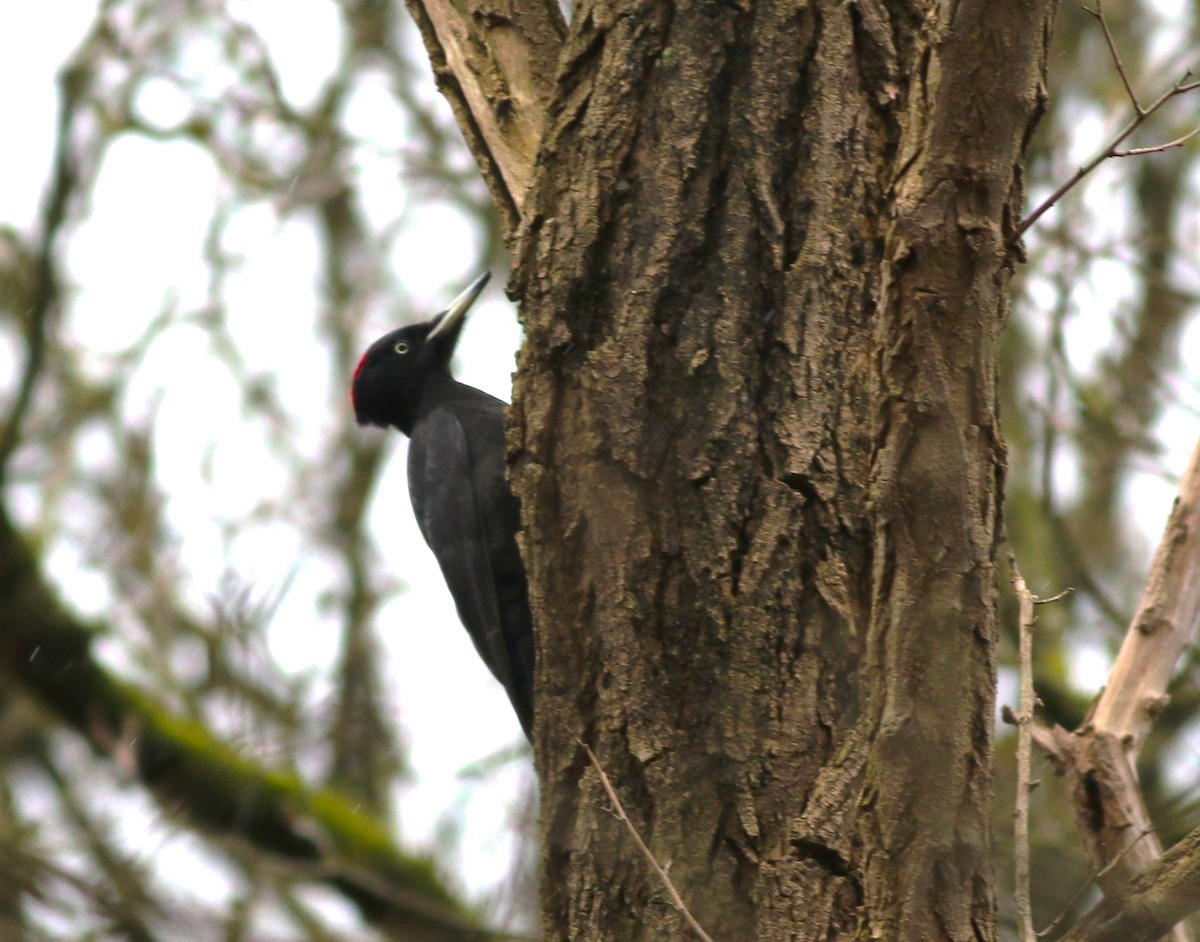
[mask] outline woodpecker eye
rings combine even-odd
[[[395,344],[394,349],[397,354],[403,355],[408,353],[410,349],[409,344],[405,341],[400,341]]]

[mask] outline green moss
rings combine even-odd
[[[132,686],[122,684],[121,695],[142,726],[138,759],[145,781],[161,795],[174,799],[175,806],[196,822],[218,831],[236,833],[260,846],[293,858],[317,858],[322,846],[335,848],[339,861],[393,881],[463,916],[467,912],[441,882],[431,859],[402,853],[394,846],[387,824],[347,797],[328,787],[311,792],[295,773],[265,768],[219,739],[198,721],[174,715]],[[307,819],[319,825],[320,837],[310,837],[311,828],[295,827],[295,822]]]
[[[341,794],[330,789],[322,789],[308,795],[308,809],[345,858],[358,866],[366,866],[377,872],[383,873],[411,888],[420,890],[423,896],[436,900],[461,914],[467,913],[457,899],[446,890],[438,876],[433,861],[427,857],[404,854],[397,850],[384,823]]]

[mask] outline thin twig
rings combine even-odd
[[[1123,158],[1163,152],[1170,149],[1182,146],[1200,133],[1200,124],[1189,132],[1171,141],[1157,145],[1113,151],[1112,156],[1116,158]]]
[[[1044,937],[1052,933],[1060,923],[1072,910],[1084,893],[1115,868],[1136,843],[1154,832],[1147,829],[1140,834],[1117,854],[1114,859],[1090,876],[1075,892],[1062,908],[1057,916],[1045,927],[1036,933],[1039,938]]]
[[[1144,115],[1144,111],[1133,89],[1119,54],[1112,34],[1102,8],[1102,0],[1096,0],[1096,10],[1083,7],[1084,11],[1098,20],[1100,24],[1111,55],[1129,98],[1135,111],[1139,116]]]
[[[1017,728],[1017,776],[1014,814],[1015,902],[1021,942],[1036,942],[1038,936],[1033,927],[1031,895],[1029,833],[1029,797],[1036,784],[1032,779],[1031,767],[1034,713],[1037,702],[1033,681],[1033,634],[1036,623],[1035,606],[1060,600],[1071,593],[1072,589],[1068,588],[1046,599],[1037,598],[1029,590],[1020,572],[1015,555],[1009,555],[1013,584],[1019,606],[1019,687],[1018,708],[1012,719]]]
[[[1016,241],[1047,211],[1105,160],[1115,156],[1119,153],[1119,145],[1123,142],[1170,99],[1198,87],[1196,82],[1188,85],[1182,83],[1192,74],[1188,71],[1182,79],[1164,93],[1142,112],[1136,115],[1112,140],[1105,149],[1077,170],[1075,174],[1057,189],[1020,223],[1010,241]],[[1146,153],[1153,153],[1168,149],[1171,143],[1144,149]]]
[[[1059,592],[1054,595],[1047,598],[1033,597],[1033,605],[1044,605],[1053,603],[1062,600],[1074,592],[1074,587],[1069,587]]]
[[[700,939],[704,942],[714,942],[693,916],[683,901],[666,871],[658,862],[626,814],[617,795],[597,757],[586,743],[577,740],[578,744],[584,749],[597,772],[601,783],[613,807],[616,818],[623,823],[643,856],[658,876],[670,895],[673,905]]]
[[[1035,600],[1019,571],[1015,556],[1010,554],[1012,581],[1019,602],[1019,670],[1020,684],[1018,710],[1015,717],[1017,726],[1017,776],[1014,814],[1015,898],[1018,924],[1021,942],[1036,942],[1036,935],[1033,927],[1030,882],[1029,830],[1029,797],[1034,786],[1031,780],[1031,727],[1036,699],[1033,686],[1032,641],[1035,622],[1034,606]]]
[[[1135,93],[1117,49],[1100,1],[1097,1],[1095,10],[1084,7],[1086,12],[1099,20],[1113,61],[1134,109],[1135,115],[1101,152],[1082,166],[1064,183],[1018,224],[1009,244],[1014,243],[1046,212],[1106,159],[1157,153],[1181,146],[1200,132],[1200,127],[1181,137],[1159,145],[1121,150],[1120,145],[1168,101],[1200,87],[1200,82],[1187,82],[1192,74],[1189,70],[1173,85],[1148,106],[1143,106]]]
[[[1060,938],[1060,942],[1161,942],[1169,938],[1191,937],[1186,918],[1200,909],[1200,827],[1188,833],[1143,871],[1112,891],[1106,891],[1105,899],[1086,914]],[[1164,932],[1169,926],[1174,928],[1164,936]]]

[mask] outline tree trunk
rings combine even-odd
[[[537,758],[543,793],[546,939],[686,939],[691,931],[612,809],[582,743],[591,746],[631,819],[700,923],[715,940],[995,938],[989,823],[995,675],[995,559],[1004,455],[996,418],[996,347],[1014,255],[1008,239],[1020,212],[1022,156],[1040,109],[1053,0],[973,0],[940,8],[872,2],[671,4],[598,0],[578,6],[563,49],[513,279],[528,334],[517,382],[512,438],[538,638]]]

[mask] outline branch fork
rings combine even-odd
[[[1182,146],[1200,133],[1200,124],[1188,132],[1164,143],[1144,147],[1121,149],[1120,145],[1126,140],[1170,100],[1200,88],[1200,82],[1188,81],[1193,76],[1190,70],[1149,105],[1143,105],[1134,90],[1118,51],[1100,0],[1096,0],[1095,10],[1085,7],[1085,11],[1099,21],[1112,59],[1130,101],[1134,116],[1105,147],[1102,151],[1082,166],[1065,182],[1019,223],[1009,242],[1014,244],[1042,215],[1059,202],[1064,195],[1072,189],[1107,159],[1133,157],[1159,153]]]
[[[1184,924],[1170,926],[1200,904],[1200,828],[1165,855],[1148,813],[1136,773],[1136,761],[1147,735],[1168,699],[1167,687],[1178,661],[1200,623],[1200,441],[1193,452],[1158,547],[1144,591],[1106,684],[1084,725],[1073,732],[1037,724],[1028,727],[1031,736],[1059,771],[1072,782],[1079,828],[1099,873],[1097,878],[1106,896],[1107,913],[1118,908],[1113,900],[1124,900],[1124,906],[1147,906],[1151,915],[1167,921],[1145,938],[1154,939],[1166,931],[1173,942],[1191,942],[1193,936]],[[1108,939],[1131,942],[1136,936],[1104,935],[1089,927],[1090,914],[1067,938],[1078,941]],[[1024,639],[1026,611],[1022,582],[1018,587]],[[1119,932],[1133,931],[1123,921]],[[1022,653],[1022,672],[1028,669]]]

